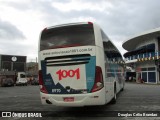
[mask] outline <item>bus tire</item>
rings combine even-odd
[[[124,91],[124,82],[123,84],[123,88],[122,86],[121,91]]]
[[[124,88],[122,88],[121,91],[124,91]]]
[[[114,85],[114,96],[112,100],[111,99],[111,104],[115,104],[116,102],[117,97],[116,90],[116,85]]]

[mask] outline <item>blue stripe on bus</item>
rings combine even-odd
[[[90,93],[92,88],[94,84],[95,78],[95,74],[96,60],[96,56],[92,56],[91,55],[90,60],[88,64],[87,63],[85,67],[86,71],[86,81],[88,92],[89,93]]]
[[[41,61],[42,73],[44,85],[46,87],[48,94],[53,94],[53,93],[52,89],[61,89],[61,92],[60,93],[56,93],[56,91],[54,94],[67,94],[68,93],[66,89],[59,83],[55,84],[53,79],[52,78],[50,72],[48,75],[46,69],[46,65],[45,61]]]

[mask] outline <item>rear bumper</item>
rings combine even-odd
[[[74,107],[79,106],[85,106],[100,105],[104,105],[106,102],[105,93],[104,89],[102,89],[99,91],[94,93],[84,94],[79,94],[65,95],[45,94],[41,92],[40,93],[41,97],[41,101],[43,105],[47,105],[48,104],[58,106],[67,106],[72,107],[76,106]],[[70,102],[65,102],[64,99],[65,98],[67,97],[74,97],[74,101]]]

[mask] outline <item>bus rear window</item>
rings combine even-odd
[[[95,45],[95,40],[93,26],[92,24],[83,24],[79,25],[75,25],[59,27],[55,28],[47,29],[42,32],[40,43],[40,50],[53,49],[67,47],[82,46],[91,45]]]

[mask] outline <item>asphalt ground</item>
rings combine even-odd
[[[160,85],[153,85],[141,84],[131,83],[127,83],[126,82],[124,91],[120,92],[117,97],[117,101],[116,104],[108,104],[103,106],[81,107],[60,107],[49,105],[42,105],[40,101],[39,86],[24,86],[4,87],[0,87],[0,111],[8,111],[17,112],[15,111],[21,112],[32,111],[39,112],[37,111],[43,112],[42,114],[42,118],[23,118],[19,117],[11,118],[2,118],[6,120],[11,119],[43,119],[45,120],[47,116],[48,118],[46,119],[71,120],[77,120],[81,119],[83,120],[94,119],[98,120],[115,119],[120,120],[118,119],[127,120],[129,119],[134,120],[139,120],[143,119],[148,120],[152,119],[156,120],[160,120],[160,117],[141,117],[141,114],[154,113],[160,113]],[[132,117],[129,116],[131,113]]]

